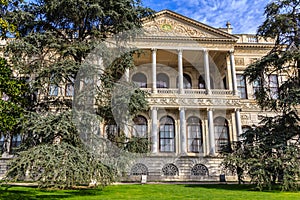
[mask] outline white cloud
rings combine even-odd
[[[233,27],[233,33],[255,33],[258,26],[262,23],[263,19],[264,8],[269,1],[270,0],[168,0],[164,1],[160,0],[145,0],[144,5],[148,6],[158,11],[165,9],[169,9],[191,18],[207,24],[216,28],[221,27],[225,27],[226,22],[230,21]]]

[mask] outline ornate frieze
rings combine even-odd
[[[148,99],[149,105],[159,107],[176,107],[180,106],[189,107],[197,107],[201,108],[201,107],[205,108],[209,107],[214,108],[220,108],[218,107],[227,108],[225,107],[231,108],[240,107],[241,105],[239,100],[238,99],[224,98],[199,98],[193,97],[189,98],[177,96],[178,97],[149,97]]]
[[[145,33],[146,35],[155,36],[166,36],[187,37],[192,37],[209,38],[213,38],[214,36],[204,31],[180,22],[170,18],[164,17],[166,18],[161,18],[154,20],[156,21],[151,21],[145,24],[144,25]]]

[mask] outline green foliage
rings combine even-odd
[[[139,0],[108,1],[104,0],[39,0],[35,1],[23,2],[10,7],[3,15],[3,19],[10,24],[14,24],[19,37],[9,41],[6,51],[15,72],[30,78],[30,95],[38,94],[37,100],[33,102],[30,108],[21,107],[27,113],[19,117],[22,121],[18,127],[23,137],[23,143],[19,149],[18,155],[14,160],[8,177],[15,179],[25,178],[27,174],[31,178],[38,181],[42,187],[69,187],[79,184],[85,184],[94,179],[100,184],[105,185],[111,181],[113,176],[112,169],[103,164],[104,160],[99,158],[107,157],[120,156],[115,150],[114,155],[108,155],[105,142],[95,136],[100,119],[92,116],[96,112],[94,102],[95,95],[105,102],[111,102],[113,83],[124,74],[126,68],[133,68],[132,53],[126,54],[111,62],[110,58],[115,58],[103,54],[107,48],[103,42],[109,37],[122,32],[126,33],[118,35],[120,40],[131,39],[133,35],[125,32],[132,29],[140,28],[142,24],[141,18],[151,15],[152,10],[143,7]],[[131,113],[135,113],[147,107],[144,92],[137,90],[132,96],[132,100],[129,104]],[[56,85],[62,90],[65,85],[70,83],[75,86],[75,96],[72,103],[70,98],[63,95],[49,96],[50,85]],[[98,86],[103,89],[96,90],[95,74],[99,74],[99,68],[94,62],[88,64],[88,60],[96,61],[100,56],[104,57],[105,67],[109,73],[104,73],[105,78],[100,78],[102,84],[109,83],[106,87]],[[98,104],[97,114],[104,120],[112,117],[110,104]],[[96,57],[92,57],[97,48],[101,50]],[[96,151],[98,152],[92,155],[88,151]],[[49,153],[50,157],[42,156]]]
[[[29,102],[30,96],[28,95],[29,87],[25,80],[19,77],[14,76],[12,69],[4,58],[0,58],[0,98],[1,96],[0,103],[0,131],[1,135],[5,137],[6,139],[10,138],[19,131],[18,126],[20,123],[20,119],[24,114],[25,108],[29,106]],[[1,153],[8,150],[8,146],[7,148],[5,144],[0,150]]]
[[[20,152],[20,153],[13,161],[9,163],[10,168],[6,176],[6,181],[29,180],[38,181],[39,187],[46,188],[61,188],[59,189],[71,188],[78,185],[88,185],[93,181],[104,186],[112,182],[115,174],[113,170],[107,166],[103,165],[97,156],[95,156],[87,151],[64,142],[57,144],[46,144],[38,145],[28,150]]]
[[[266,21],[259,27],[257,35],[266,39],[274,39],[275,43],[274,47],[268,54],[252,64],[246,69],[244,74],[250,82],[258,81],[260,88],[255,94],[257,102],[264,111],[273,111],[276,115],[265,117],[261,121],[259,126],[253,128],[242,135],[241,141],[234,145],[231,151],[223,153],[226,155],[223,163],[224,167],[231,171],[236,172],[239,167],[241,171],[247,174],[260,190],[267,188],[272,188],[277,182],[283,190],[296,190],[299,186],[297,182],[300,176],[300,162],[299,158],[300,152],[300,120],[299,116],[300,94],[300,32],[299,28],[300,20],[300,2],[296,0],[274,0],[267,5],[265,9]],[[270,75],[276,74],[281,82],[278,91],[271,90],[268,79]]]

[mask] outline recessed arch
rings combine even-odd
[[[191,75],[189,75],[185,73],[183,73],[183,89],[191,89],[192,87],[192,80],[190,76]],[[176,84],[178,89],[179,87],[179,77],[177,75]]]
[[[158,75],[157,73],[157,78],[156,82],[157,88],[169,88],[169,79],[168,75],[167,75],[164,73],[159,73]]]
[[[132,80],[138,87],[143,88],[147,88],[147,79],[146,75],[142,74],[144,73],[139,72],[137,73],[132,76]]]
[[[133,128],[133,132],[132,130],[133,136],[138,137],[147,138],[148,136],[148,123],[147,119],[143,116],[141,115],[136,116],[133,120],[134,123]]]

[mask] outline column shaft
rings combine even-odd
[[[215,156],[215,140],[214,129],[213,116],[213,112],[212,110],[208,110],[208,126],[209,134],[208,132],[209,136],[209,154],[213,156],[214,154]]]
[[[153,93],[157,93],[156,84],[156,66],[157,68],[156,61],[156,54],[157,50],[156,49],[152,49],[152,91]]]
[[[182,54],[182,50],[178,50],[178,81],[179,93],[182,94],[184,93],[183,86],[183,65]]]
[[[158,138],[157,127],[157,108],[152,108],[151,112],[152,124],[151,132],[152,132],[151,136],[152,148],[152,153],[157,153],[158,147],[157,142]]]
[[[203,51],[204,55],[204,67],[205,77],[205,81],[206,89],[208,94],[211,94],[210,76],[209,63],[209,58],[208,51],[206,50]]]
[[[233,94],[236,95],[238,94],[237,85],[236,74],[234,60],[234,52],[232,51],[230,51],[230,66],[231,70],[232,80]]]
[[[236,109],[235,114],[236,124],[237,138],[239,141],[240,136],[242,133],[241,118],[240,113],[240,109]]]
[[[180,108],[180,142],[181,148],[180,146],[181,152],[181,154],[185,154],[187,153],[186,142],[187,142],[186,139],[186,123],[185,114],[185,110],[184,108]]]

